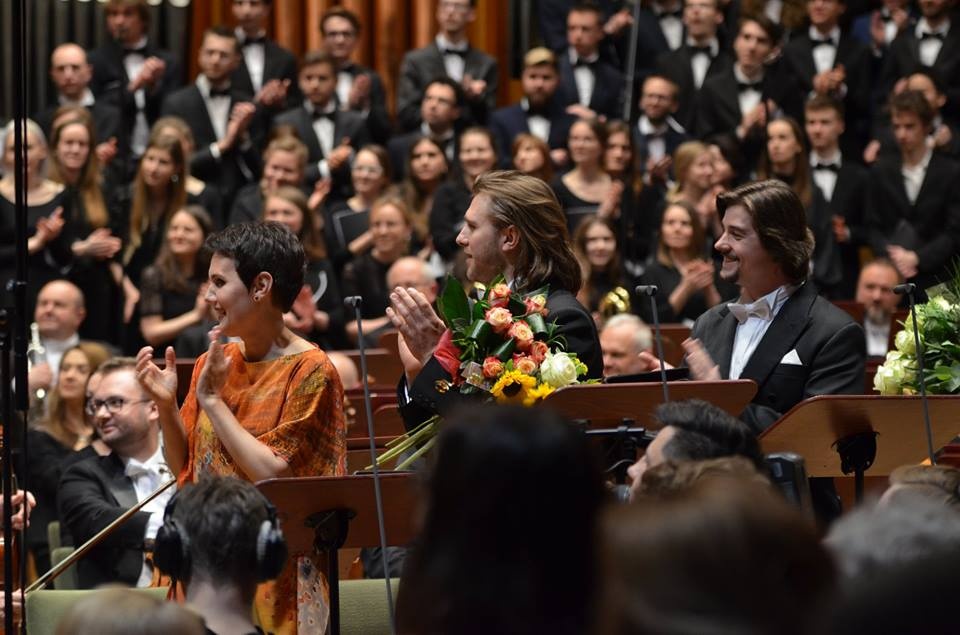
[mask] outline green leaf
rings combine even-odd
[[[526,305],[519,296],[515,294],[511,294],[508,306],[508,308],[514,317],[519,317],[527,313]]]
[[[468,299],[461,283],[454,277],[448,275],[442,292],[437,300],[439,312],[447,327],[453,329],[457,320],[470,321],[471,313]]]
[[[477,347],[481,349],[485,347],[492,332],[492,328],[490,324],[484,320],[477,320],[472,323],[466,334],[468,338],[476,342]]]
[[[516,345],[514,340],[512,338],[507,340],[493,351],[491,354],[499,359],[503,362],[510,360]]]
[[[539,314],[531,314],[526,317],[525,320],[533,332],[535,336],[547,335],[547,327],[543,316]]]

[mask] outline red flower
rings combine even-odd
[[[531,357],[527,355],[514,355],[513,358],[515,369],[525,374],[532,375],[538,370],[539,364]]]
[[[493,379],[498,377],[503,372],[504,368],[503,364],[496,356],[488,356],[484,361],[482,366],[484,378]]]
[[[490,288],[488,295],[488,301],[491,308],[506,308],[509,304],[511,292],[510,288],[505,283],[500,283]]]
[[[530,347],[534,340],[534,335],[532,330],[526,322],[522,321],[517,321],[512,324],[507,332],[508,336],[516,341],[516,348],[521,351],[527,351]]]
[[[543,362],[549,350],[548,346],[544,341],[535,340],[530,347],[529,354],[534,361],[539,365]]]
[[[490,323],[495,333],[502,333],[508,330],[513,322],[513,317],[509,310],[505,308],[500,307],[488,309],[485,314],[485,320]]]
[[[463,378],[460,373],[460,360],[461,350],[454,344],[452,332],[448,329],[444,333],[433,354],[442,367],[452,378],[455,384],[459,385],[463,382]]]
[[[529,297],[524,300],[526,306],[527,314],[534,314],[538,313],[544,316],[546,316],[548,312],[546,305],[546,297],[541,294],[535,296]]]

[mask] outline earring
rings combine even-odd
[[[171,177],[171,182],[175,184],[178,183],[179,179],[179,175],[175,174],[172,174]]]

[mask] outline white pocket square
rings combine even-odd
[[[789,352],[781,359],[780,364],[803,366],[803,365],[795,348]]]

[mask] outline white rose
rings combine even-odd
[[[914,355],[916,351],[914,335],[912,331],[902,330],[896,334],[894,341],[895,347],[896,349],[906,355]]]
[[[899,395],[901,391],[900,383],[895,379],[895,372],[885,364],[878,367],[874,380],[874,389],[882,395]]]
[[[572,360],[564,353],[548,353],[540,367],[541,380],[554,388],[558,389],[577,382],[577,371],[576,366]]]
[[[945,311],[950,311],[952,307],[948,300],[947,300],[942,296],[938,296],[934,298],[933,297],[932,301]]]

